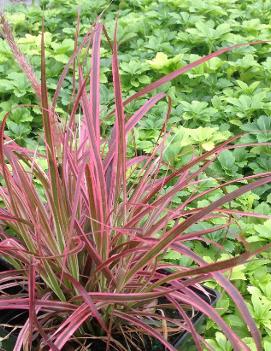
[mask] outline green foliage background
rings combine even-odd
[[[124,96],[128,96],[155,79],[221,47],[262,39],[271,39],[271,0],[155,0],[131,0],[110,2],[105,0],[92,1],[50,0],[40,2],[43,8],[18,6],[9,10],[6,15],[12,26],[18,43],[37,73],[40,66],[40,41],[41,19],[44,14],[46,25],[46,44],[48,87],[52,94],[58,78],[74,47],[74,36],[78,4],[81,12],[80,38],[84,35],[99,13],[104,9],[104,23],[111,38],[117,12],[119,19],[118,38],[119,42],[121,74]],[[208,150],[231,135],[246,131],[250,133],[238,142],[271,142],[271,92],[270,88],[271,68],[271,46],[267,44],[241,48],[214,59],[167,84],[163,88],[172,99],[172,111],[167,128],[173,132],[169,139],[164,157],[165,162],[174,167],[180,166],[195,154]],[[34,147],[41,143],[41,117],[38,107],[14,109],[17,104],[37,104],[30,86],[14,60],[6,43],[0,38],[0,118],[6,111],[13,110],[7,125],[9,135],[23,145]],[[246,265],[238,267],[231,272],[231,278],[243,294],[256,321],[262,332],[265,351],[271,351],[271,292],[270,252],[265,254]],[[242,251],[242,238],[246,239],[253,248],[271,240],[271,220],[248,218],[239,219],[236,225],[233,217],[233,223],[226,232],[214,232],[210,238],[225,248],[227,253],[222,255],[218,247],[199,242],[194,244],[196,251],[209,261],[226,258]],[[224,151],[207,171],[202,182],[197,186],[203,188],[219,179],[231,179],[260,172],[271,171],[271,148],[261,146]],[[147,117],[140,122],[132,138],[139,153],[150,152],[155,144],[167,111],[167,103],[163,101],[150,111]],[[271,213],[271,188],[268,184],[255,192],[244,195],[230,205],[232,209],[257,212],[267,215]],[[102,51],[102,112],[105,117],[113,105],[110,49],[105,40]],[[251,339],[237,312],[227,296],[223,295],[216,307],[227,321],[246,341],[254,351]],[[208,321],[205,335],[216,351],[232,351],[231,345],[212,323]],[[69,105],[72,88],[72,72],[65,81],[60,97],[58,112],[63,119]],[[201,207],[204,203],[213,201],[221,195],[222,189],[194,203],[193,207]],[[188,265],[192,263],[168,251],[166,259]],[[176,206],[182,202],[182,198],[196,190],[192,188],[177,194],[174,201]],[[126,108],[127,117],[145,100],[141,99]],[[190,230],[200,230],[219,223],[213,220]],[[107,119],[104,125],[110,125],[113,120]]]

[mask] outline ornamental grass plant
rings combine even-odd
[[[204,242],[208,234],[227,229],[230,225],[233,211],[226,206],[234,199],[271,181],[271,173],[267,172],[225,182],[191,194],[179,206],[171,207],[175,195],[191,186],[197,189],[206,170],[224,150],[251,145],[238,144],[239,134],[199,155],[195,154],[187,163],[179,168],[170,167],[163,158],[170,132],[165,128],[171,105],[168,97],[168,112],[156,146],[150,154],[134,155],[127,151],[129,136],[142,118],[148,118],[148,112],[160,101],[167,98],[166,93],[156,92],[160,86],[201,64],[241,45],[221,49],[162,77],[126,99],[122,97],[117,40],[117,25],[112,43],[99,18],[80,43],[76,34],[74,52],[60,77],[53,97],[48,95],[43,25],[41,36],[41,71],[39,80],[18,47],[6,19],[1,16],[1,31],[16,60],[30,81],[42,113],[44,138],[44,144],[39,150],[30,150],[19,145],[5,134],[5,124],[11,112],[5,115],[0,128],[1,218],[0,247],[1,255],[13,268],[0,272],[0,310],[27,310],[27,318],[20,329],[14,351],[27,350],[100,350],[111,351],[140,350],[159,345],[160,349],[176,350],[171,341],[174,335],[186,331],[190,332],[198,350],[209,347],[203,336],[197,332],[190,318],[198,310],[216,323],[237,351],[250,349],[239,336],[227,325],[217,310],[196,294],[190,287],[200,289],[209,296],[202,283],[214,279],[235,303],[254,340],[257,350],[261,350],[261,336],[239,291],[222,273],[244,263],[253,256],[270,248],[271,243],[251,252],[245,242],[243,253],[233,258],[208,264],[188,244],[199,240]],[[114,126],[103,135],[100,128],[107,118],[101,119],[100,91],[101,42],[103,31],[112,50],[112,81],[115,103],[108,118],[114,116]],[[60,119],[56,111],[58,98],[64,81],[73,70],[74,88],[66,120]],[[165,254],[169,249],[193,260],[192,267],[176,265],[165,260]],[[223,189],[225,194],[205,207],[191,208],[193,202],[218,189]],[[155,91],[132,116],[125,115],[125,106],[134,100]],[[221,224],[201,231],[188,231],[193,225],[214,218],[221,218]],[[85,67],[91,51],[91,70],[87,73]],[[234,191],[226,192],[227,185],[240,184]],[[10,289],[20,286],[19,292],[10,293]],[[258,215],[239,211],[237,215]]]

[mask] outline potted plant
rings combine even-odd
[[[19,146],[5,135],[5,124],[10,114],[5,115],[0,127],[0,146],[1,198],[3,205],[0,210],[2,225],[0,248],[1,255],[10,266],[0,272],[0,311],[15,310],[28,311],[18,335],[14,351],[35,349],[42,350],[79,350],[92,349],[96,351],[131,350],[176,350],[179,345],[178,340],[186,332],[190,333],[198,349],[203,350],[204,338],[198,334],[193,323],[202,313],[219,325],[235,350],[250,350],[225,322],[211,305],[213,292],[201,284],[208,279],[214,279],[235,302],[254,339],[257,349],[261,349],[260,335],[239,292],[224,275],[223,271],[245,262],[252,256],[271,247],[267,245],[253,252],[246,250],[237,257],[209,264],[187,247],[186,242],[196,240],[227,226],[228,212],[223,206],[239,196],[271,181],[270,173],[252,176],[224,183],[190,196],[177,208],[171,208],[172,198],[179,192],[199,182],[202,174],[221,152],[232,147],[239,136],[233,137],[207,152],[193,157],[182,167],[163,171],[166,167],[163,157],[167,133],[165,127],[154,150],[149,154],[129,156],[127,152],[127,139],[130,132],[155,104],[167,96],[163,93],[158,93],[147,100],[133,115],[126,119],[124,107],[133,100],[148,93],[181,74],[233,48],[224,48],[165,76],[123,101],[118,64],[116,29],[112,46],[112,74],[115,103],[112,112],[115,116],[115,122],[110,134],[101,135],[100,86],[100,48],[103,25],[98,21],[75,50],[60,78],[53,99],[49,99],[47,90],[44,39],[44,27],[41,36],[41,83],[16,44],[8,24],[2,15],[1,20],[2,34],[7,41],[17,61],[29,79],[36,94],[42,112],[45,152],[32,150]],[[57,101],[64,79],[83,48],[92,43],[91,71],[85,76],[82,64],[78,66],[76,91],[66,123],[61,124],[56,112]],[[203,208],[188,209],[193,200],[235,182],[246,183]],[[176,265],[165,261],[164,255],[168,250],[173,250],[192,259],[195,264],[191,267]],[[215,217],[225,218],[225,224],[207,230],[187,232],[191,225]],[[11,292],[7,289],[15,285],[20,286],[19,291]]]

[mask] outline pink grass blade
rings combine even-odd
[[[31,84],[33,89],[37,96],[40,101],[41,99],[41,86],[32,68],[27,61],[25,57],[16,43],[10,27],[4,15],[0,15],[0,26],[2,27],[2,31],[1,31],[13,54],[17,62],[20,66],[22,70],[25,74]]]
[[[208,167],[208,161],[206,164],[201,167],[198,171],[194,173],[190,176],[188,171],[184,172],[182,176],[179,178],[177,182],[173,188],[173,191],[169,191],[163,196],[162,196],[153,203],[152,205],[154,205],[154,209],[150,215],[148,219],[148,227],[149,227],[155,222],[156,218],[159,218],[161,214],[167,207],[171,202],[172,198],[179,190],[183,189],[188,185],[191,178],[197,177],[198,174],[201,174],[204,169]],[[146,225],[146,229],[148,229],[147,227]]]
[[[225,229],[227,226],[227,224],[223,224],[225,225],[216,226],[206,229],[199,231],[197,231],[181,235],[180,238],[181,241],[185,241],[200,237],[201,236],[208,234],[213,233],[220,230]]]
[[[241,182],[251,179],[256,178],[263,177],[267,176],[271,174],[270,172],[266,172],[262,173],[259,173],[255,175],[240,178],[229,181],[207,190],[203,192],[189,198],[178,208],[180,209],[175,209],[176,213],[176,218],[181,214],[177,211],[182,211],[189,203],[207,194],[232,183]],[[151,206],[147,206],[141,210],[136,210],[137,215],[134,215],[132,219],[128,224],[129,226],[134,225],[138,219],[140,219],[149,212],[151,208],[161,208],[160,203],[165,203],[165,199],[169,198],[171,193],[173,195],[178,191],[176,187],[170,192],[157,199]],[[175,177],[180,174],[180,170],[177,170],[172,174],[164,178],[164,183],[162,179],[156,184],[154,186],[150,194],[144,199],[144,203],[150,200],[151,196],[155,195],[155,191],[159,191],[168,181],[174,179],[173,174]],[[170,218],[174,218],[174,213],[172,210],[169,218],[168,214],[163,218],[160,219],[160,223],[168,221]],[[235,145],[231,146],[226,146],[218,150],[217,147],[212,150],[216,151],[216,156],[220,152],[227,148],[235,148]],[[194,160],[202,159],[203,154],[199,158],[191,161],[191,168],[194,164]],[[193,175],[189,178],[191,179],[201,172],[200,170]],[[184,174],[188,169],[186,166],[182,168]],[[133,197],[129,200],[132,202],[138,201]],[[257,215],[260,219],[261,214],[255,214],[255,218]],[[159,226],[158,221],[153,227]],[[253,216],[253,213],[248,213],[248,216]],[[245,213],[240,212],[240,215],[245,215]],[[261,218],[267,218],[263,214]],[[205,169],[208,165],[208,162],[205,166]],[[187,185],[189,179],[186,179]],[[231,141],[227,141],[223,144],[230,142]],[[219,208],[217,211],[222,212]],[[227,209],[223,212],[227,213]],[[182,215],[185,216],[184,212]],[[199,210],[198,208],[195,212]]]
[[[124,106],[128,104],[132,101],[158,88],[162,85],[189,71],[190,70],[206,62],[215,57],[217,57],[225,53],[241,47],[260,44],[268,43],[268,40],[260,40],[247,43],[237,44],[229,47],[223,48],[205,56],[179,69],[168,74],[154,82],[145,87],[124,101]]]
[[[235,304],[239,310],[243,319],[246,323],[252,335],[256,345],[258,351],[262,351],[261,335],[253,319],[243,298],[237,288],[222,274],[218,272],[213,272],[215,273],[211,273],[213,277],[222,287],[228,294],[232,299]],[[196,254],[190,249],[188,247],[181,244],[173,244],[172,247],[175,250],[186,256],[191,258],[201,266],[206,265],[206,263],[201,257]]]
[[[157,198],[151,205],[144,208],[140,211],[134,211],[136,213],[128,223],[129,226],[133,226],[136,225],[137,221],[150,212],[151,209],[157,212],[155,216],[157,219],[160,214],[171,201],[174,195],[186,187],[192,179],[197,177],[208,168],[212,161],[210,160],[204,163],[197,171],[188,176],[188,170],[184,171],[183,175],[174,186],[174,187],[161,196],[158,196]],[[134,198],[131,199],[134,201]]]
[[[66,238],[65,255],[64,260],[65,264],[68,261],[72,270],[73,270],[73,274],[74,278],[79,279],[78,258],[74,255],[70,255],[70,251],[72,247],[72,244],[74,235],[74,231],[76,216],[82,214],[79,212],[80,206],[79,208],[79,203],[81,199],[81,194],[82,182],[84,177],[85,171],[85,160],[80,165],[75,184],[74,194],[72,194],[73,198],[71,200],[71,205],[70,203],[71,210],[67,233]],[[63,265],[66,266],[66,264]]]
[[[206,214],[208,214],[213,211],[217,208],[231,201],[241,195],[249,191],[251,191],[263,185],[271,182],[271,177],[265,177],[265,178],[257,180],[250,184],[245,185],[234,191],[226,195],[215,201],[211,204],[197,213],[193,215],[183,222],[174,228],[162,237],[163,238],[135,264],[126,275],[126,281],[128,282],[138,270],[142,269],[148,262],[156,257],[160,252],[177,239],[177,237],[193,224],[204,218]]]
[[[42,24],[41,47],[41,92],[42,108],[43,124],[45,136],[48,152],[50,152],[52,160],[53,159],[55,159],[54,152],[55,142],[53,136],[51,120],[51,113],[49,107],[48,99],[48,95],[46,79],[46,61],[45,52],[44,29],[44,18]]]
[[[125,124],[125,120],[124,109],[122,100],[121,85],[119,70],[118,58],[117,37],[117,22],[116,20],[114,35],[113,51],[112,60],[112,67],[114,90],[115,97],[116,115],[116,139],[117,143],[116,147],[117,149],[115,155],[117,161],[116,164],[116,185],[112,183],[112,187],[116,186],[115,194],[116,197],[120,196],[121,192],[121,185],[122,187],[122,200],[124,204],[124,219],[125,219],[126,195],[126,141]],[[109,192],[113,191],[113,188],[111,188]]]
[[[197,194],[191,197],[187,200],[182,203],[179,207],[173,210],[168,210],[166,215],[157,221],[144,236],[149,236],[156,231],[167,222],[172,219],[175,219],[187,216],[195,213],[202,209],[202,208],[193,209],[188,211],[184,211],[185,207],[189,205],[193,201],[202,197],[218,189],[226,187],[226,186],[234,183],[248,181],[256,178],[265,177],[271,175],[271,172],[263,172],[250,176],[239,178],[232,180],[228,181],[217,186]],[[228,214],[235,214],[241,216],[245,216],[259,218],[263,218],[267,219],[271,216],[252,212],[248,212],[233,210],[224,209],[218,208],[216,212]],[[149,205],[150,208],[157,208],[153,203],[151,206]]]
[[[102,24],[98,22],[95,26],[94,31],[92,50],[91,62],[90,83],[90,104],[92,124],[93,124],[95,133],[95,138],[98,149],[100,145],[100,54],[101,36],[103,28]]]
[[[155,338],[155,339],[160,341],[162,345],[164,345],[165,348],[170,351],[176,351],[176,350],[169,342],[165,340],[161,334],[140,319],[130,314],[115,310],[114,309],[114,314],[118,317],[136,326],[137,326],[144,331],[144,333]]]
[[[64,135],[63,146],[63,157],[62,161],[63,171],[63,180],[65,184],[65,188],[69,187],[68,186],[68,178],[69,180],[71,170],[69,166],[70,166],[72,142],[73,142],[76,131],[75,116],[80,104],[80,101],[82,97],[82,93],[86,95],[85,88],[87,79],[83,80],[81,76],[81,71],[79,68],[79,84],[78,91],[73,104],[71,114],[70,112],[69,120],[65,128],[66,131]],[[84,150],[86,147],[86,141],[85,143],[80,131],[80,143],[79,150],[82,144]],[[81,128],[84,131],[83,136],[88,133],[85,123],[85,118],[82,122],[82,125],[84,125],[84,130]],[[75,177],[77,172],[74,172]],[[74,161],[72,167],[74,166]],[[80,154],[78,149],[79,156]],[[82,152],[83,154],[83,149]]]
[[[109,237],[105,236],[104,229],[104,210],[102,206],[103,202],[102,201],[102,195],[99,186],[95,181],[94,169],[88,165],[86,165],[85,172],[85,176],[87,185],[88,195],[88,207],[90,218],[91,226],[93,234],[98,251],[99,255],[104,259],[108,256],[108,243]]]
[[[36,299],[36,305],[38,309],[39,307],[42,311],[61,312],[72,312],[76,310],[77,306],[70,303],[66,303],[52,300],[46,301],[42,299]],[[0,301],[0,310],[17,309],[28,310],[29,308],[29,298],[15,298],[17,297],[12,298],[8,297],[9,298],[1,298]]]
[[[91,313],[98,322],[104,331],[106,332],[109,330],[108,329],[103,319],[91,297],[80,283],[69,274],[65,272],[64,271],[64,276],[69,280],[70,280],[73,285],[78,291],[81,295],[85,302],[88,306],[90,309]]]
[[[147,155],[143,155],[141,156],[137,156],[132,158],[128,160],[127,161],[127,169],[136,165],[140,163],[148,160],[149,158],[149,156]]]
[[[157,145],[153,150],[151,154],[148,158],[137,176],[139,179],[138,184],[132,189],[132,193],[129,197],[129,201],[128,204],[130,212],[132,207],[137,204],[140,206],[136,208],[131,212],[131,218],[126,225],[129,227],[131,223],[136,223],[135,219],[136,213],[140,212],[141,206],[142,204],[145,208],[153,205],[144,204],[144,196],[145,194],[153,184],[149,184],[148,180],[154,177],[156,173],[159,169],[160,160],[160,156],[155,156],[160,150],[161,145]],[[165,141],[166,136],[164,136]]]
[[[190,289],[186,288],[182,288],[183,293],[175,292],[170,294],[173,298],[182,303],[186,303],[193,306],[196,310],[200,311],[206,315],[214,321],[218,325],[219,325],[221,329],[230,341],[235,351],[251,351],[249,348],[235,333],[225,322],[218,313],[217,311]]]
[[[83,323],[91,317],[91,313],[88,306],[89,305],[83,304],[75,311],[69,316],[67,320],[63,322],[61,326],[58,329],[55,334],[59,334],[55,340],[55,344],[59,350],[63,350],[64,345],[66,344]],[[50,349],[50,351],[55,351],[52,349]]]
[[[1,31],[13,54],[13,55],[21,69],[24,73],[28,79],[40,103],[42,99],[41,84],[40,82],[37,78],[30,64],[28,63],[26,58],[16,43],[16,42],[12,33],[12,31],[4,15],[0,14],[0,26],[2,30]],[[54,122],[55,126],[58,126],[58,122],[56,117],[53,113]]]
[[[41,47],[41,84],[42,106],[43,125],[44,129],[46,149],[50,178],[50,182],[53,199],[54,203],[52,204],[55,214],[54,218],[56,227],[58,245],[60,250],[64,250],[64,242],[63,231],[65,231],[65,227],[67,220],[67,214],[64,213],[64,204],[63,197],[61,193],[59,172],[58,171],[56,156],[55,152],[56,142],[52,129],[51,112],[49,108],[47,87],[46,78],[45,46],[44,39],[44,18],[42,24]]]
[[[188,331],[190,332],[195,344],[197,351],[203,351],[203,350],[200,343],[200,337],[196,330],[194,325],[189,317],[182,307],[173,299],[169,297],[168,298],[168,299],[174,306],[181,316],[188,327]]]
[[[74,98],[76,90],[76,55],[74,55],[78,48],[78,41],[80,30],[80,8],[78,8],[77,11],[77,20],[74,36],[74,46],[73,55],[75,56],[73,61],[72,64],[72,89],[71,100],[68,106],[68,111],[70,111],[72,101]]]
[[[264,172],[242,177],[227,181],[222,183],[217,186],[200,193],[196,195],[191,197],[185,204],[186,206],[193,201],[214,191],[218,189],[222,189],[231,184],[238,183],[238,182],[241,183],[251,180],[255,180],[253,179],[258,178],[266,177],[271,175],[271,174],[270,170],[269,172]]]
[[[18,218],[14,216],[10,215],[5,211],[2,208],[0,211],[0,220],[7,222],[5,223],[14,222],[12,223],[20,222],[24,224],[26,224],[30,226],[31,226],[31,223],[21,218]]]
[[[114,197],[115,191],[115,178],[116,180],[115,164],[118,150],[116,134],[117,132],[117,125],[116,123],[112,131],[111,139],[109,145],[109,150],[104,161],[104,166],[106,171],[106,175],[107,191],[111,196],[111,202]],[[149,100],[137,111],[134,114],[128,121],[125,125],[125,135],[127,136],[128,132],[134,127],[155,104],[166,96],[163,92],[155,96]],[[133,161],[131,160],[126,160],[127,168]]]
[[[35,302],[36,304],[36,275],[35,268],[32,256],[30,259],[29,270],[29,279],[28,283],[29,299],[29,315],[28,344],[32,345],[33,334],[34,326],[34,320],[36,316],[35,313],[36,313],[35,308],[36,310]]]
[[[234,136],[226,141],[217,146],[211,150],[206,152],[203,154],[193,159],[184,166],[171,173],[171,174],[166,176],[162,178],[150,188],[148,193],[141,201],[142,204],[148,204],[150,200],[153,196],[157,196],[157,193],[167,185],[170,181],[174,179],[188,170],[192,169],[192,167],[196,165],[205,160],[208,160],[211,156],[214,157],[219,153],[222,152],[227,145],[235,141],[240,138],[240,135],[236,135],[238,136]],[[135,222],[135,217],[131,222],[127,223],[128,226],[133,226]],[[137,209],[136,213],[145,211],[138,210]]]
[[[2,169],[2,173],[9,193],[9,196],[13,212],[15,213],[15,217],[21,218],[20,213],[17,203],[15,200],[14,189],[14,181],[11,175],[5,162],[4,147],[4,131],[7,119],[10,113],[6,113],[1,124],[0,129],[0,164]],[[20,229],[23,236],[23,240],[24,240],[27,246],[31,251],[35,252],[35,245],[33,241],[28,232],[27,228],[24,227],[23,223],[19,222],[18,221],[18,226]]]
[[[235,257],[226,260],[220,261],[213,263],[207,264],[198,268],[194,268],[186,270],[182,272],[176,272],[169,275],[155,283],[154,283],[153,287],[160,286],[167,283],[171,281],[178,280],[190,276],[195,276],[203,274],[208,274],[221,271],[228,270],[238,265],[246,263],[250,258],[262,252],[269,250],[271,247],[271,243],[265,245],[258,249],[250,252],[246,252]]]
[[[91,26],[91,28],[84,37],[82,42],[78,47],[73,53],[68,62],[65,66],[61,75],[58,81],[54,96],[52,102],[52,106],[53,110],[55,109],[60,92],[65,79],[68,73],[70,66],[72,65],[76,58],[83,48],[88,42],[92,42],[93,33],[93,29]]]
[[[253,212],[242,211],[226,209],[219,209],[216,211],[223,213],[231,215],[234,215],[244,217],[251,217],[265,219],[271,219],[271,215],[267,215],[259,213]]]
[[[147,113],[150,109],[158,103],[161,99],[165,98],[166,94],[162,93],[160,93],[151,98],[146,102],[145,102],[143,106],[133,114],[126,123],[125,126],[125,130],[126,136],[136,125]],[[116,139],[116,128],[114,127],[112,131],[111,139],[110,142],[109,151],[104,162],[106,170],[114,154]]]
[[[91,108],[84,90],[83,89],[81,103],[83,108],[84,116],[86,123],[89,135],[88,141],[90,142],[89,154],[90,158],[90,163],[91,167],[87,167],[90,172],[90,177],[95,189],[94,197],[97,215],[99,218],[99,222],[102,229],[101,232],[101,237],[103,237],[103,255],[108,255],[108,237],[104,231],[104,226],[108,211],[107,206],[107,194],[106,189],[105,174],[101,156],[100,152],[99,143],[96,142],[96,132],[93,123]]]
[[[55,343],[51,341],[51,339],[44,330],[40,324],[37,318],[35,318],[35,321],[36,327],[38,331],[42,337],[44,341],[45,345],[49,347],[51,351],[61,351],[61,349],[57,347]]]
[[[97,266],[102,264],[104,262],[96,249],[96,248],[88,238],[87,235],[81,227],[77,219],[75,222],[75,227],[77,228],[78,234],[82,239],[85,243],[86,248],[90,256],[93,260]],[[112,276],[112,272],[106,267],[105,266],[104,273],[106,277],[110,282],[114,281],[114,277]]]
[[[19,162],[17,157],[10,153],[9,158],[13,171],[13,178],[16,179],[16,182],[21,192],[20,194],[25,200],[26,205],[25,207],[28,211],[28,217],[31,222],[34,226],[38,222],[37,218],[40,218],[41,220],[42,227],[47,234],[46,239],[46,244],[50,249],[51,251],[56,253],[55,246],[55,239],[52,235],[51,229],[48,224],[49,220],[47,212],[45,207],[34,187],[31,179],[25,170]]]
[[[24,346],[23,346],[27,340],[27,334],[29,327],[29,323],[30,323],[29,319],[28,319],[22,328],[16,340],[15,346],[13,351],[21,351]],[[44,301],[50,297],[50,293],[48,293],[43,296]],[[38,307],[36,307],[36,311],[35,312],[36,314],[40,312],[41,308],[40,306]],[[29,348],[29,344],[25,346]]]
[[[97,272],[98,272],[105,267],[109,266],[116,261],[117,264],[121,258],[122,259],[126,257],[125,256],[132,254],[143,252],[145,252],[145,249],[139,248],[133,248],[131,249],[123,250],[117,254],[115,254],[105,261],[103,261],[101,265],[97,266],[96,271]]]
[[[160,291],[156,290],[158,291],[143,293],[145,292],[139,293],[122,293],[100,292],[88,292],[87,294],[96,302],[104,302],[109,304],[114,303],[126,304],[132,302],[136,303],[141,302],[152,301],[152,300],[165,295],[165,291]],[[81,296],[76,296],[73,301],[81,300],[84,298]],[[171,291],[177,290],[173,288],[168,290]]]
[[[29,252],[16,240],[12,238],[5,238],[4,240],[0,241],[0,253],[1,251],[3,255],[6,255],[17,259],[22,263],[28,264],[28,256]]]

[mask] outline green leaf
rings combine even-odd
[[[14,87],[13,82],[9,81],[11,80],[4,79],[0,79],[0,90],[2,93],[7,92],[8,92],[12,91]]]
[[[271,140],[271,117],[265,116],[260,116],[256,121],[245,125],[242,128],[243,130],[248,132],[255,133],[257,138],[259,142],[263,142]]]
[[[15,27],[18,25],[24,24],[26,19],[26,15],[25,14],[21,12],[17,12],[17,13],[10,14],[10,13],[7,14],[7,18],[10,23]]]
[[[224,168],[226,170],[231,170],[233,167],[235,163],[235,158],[233,152],[232,152],[228,150],[224,150],[218,157],[218,159],[222,168]]]
[[[65,64],[68,62],[69,58],[69,56],[64,54],[56,54],[58,55],[54,55],[54,59],[57,61],[62,63]]]
[[[243,265],[239,265],[241,266],[234,267],[231,272],[230,277],[231,280],[245,280],[247,279],[245,273],[245,268],[247,268]]]
[[[167,56],[167,55],[162,52],[158,52],[153,60],[148,60],[147,62],[149,63],[150,67],[156,70],[159,70],[165,66],[167,66],[169,64],[169,60]]]
[[[270,241],[271,239],[271,219],[266,221],[264,222],[266,223],[262,224],[255,225],[255,229],[260,236],[262,238],[267,239],[265,240]]]

